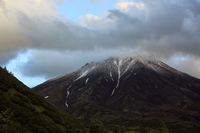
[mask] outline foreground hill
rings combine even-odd
[[[95,119],[101,120],[109,124],[114,123],[118,124],[125,123],[128,125],[140,123],[143,125],[145,124],[136,120],[148,120],[158,119],[166,122],[170,122],[168,126],[177,129],[177,125],[172,122],[186,121],[190,123],[187,129],[182,130],[187,132],[194,128],[191,126],[198,126],[198,122],[200,121],[200,80],[189,75],[181,72],[171,67],[160,61],[154,60],[149,60],[139,57],[130,57],[128,58],[110,58],[104,61],[96,63],[93,62],[84,66],[76,71],[48,81],[33,88],[33,90],[45,97],[49,101],[65,111],[70,113],[79,119],[85,122]],[[152,127],[151,123],[148,127]],[[185,126],[182,122],[183,126]]]
[[[54,105],[45,100],[44,98],[33,91],[18,80],[10,73],[4,67],[4,69],[0,67],[0,132],[17,133],[31,133],[35,132],[44,133],[63,133],[72,129],[74,130],[78,128],[84,130],[85,126],[80,122],[70,115],[66,113]]]

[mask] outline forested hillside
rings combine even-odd
[[[17,133],[30,133],[34,132],[47,133],[62,133],[67,132],[70,130],[76,130],[80,129],[82,130],[86,130],[85,125],[80,122],[73,117],[47,101],[41,96],[36,93],[26,86],[16,78],[15,78],[11,72],[8,72],[6,68],[0,67],[0,132]]]

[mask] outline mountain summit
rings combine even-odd
[[[200,112],[200,80],[187,74],[181,72],[171,67],[160,61],[147,59],[137,56],[139,57],[117,58],[112,57],[104,61],[96,63],[94,62],[88,63],[76,71],[50,80],[33,88],[33,90],[47,98],[47,100],[64,110],[80,118],[84,117],[85,113],[80,111],[89,106],[95,108],[101,108],[108,109],[116,113],[126,117],[139,116],[145,116],[180,118],[188,114],[196,114],[196,112]]]

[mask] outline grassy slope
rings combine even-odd
[[[0,67],[0,132],[2,132],[5,128],[5,121],[2,120],[3,116],[2,111],[6,112],[5,111],[6,109],[10,109],[13,114],[10,124],[6,124],[8,125],[8,132],[17,133],[25,132],[28,133],[34,132],[49,133],[53,132],[62,133],[66,131],[66,128],[72,128],[77,129],[75,128],[85,129],[85,125],[80,122],[73,117],[47,101],[41,96],[36,93],[22,83],[6,70]],[[4,124],[4,128],[3,130],[3,126]]]

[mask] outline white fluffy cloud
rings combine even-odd
[[[91,14],[87,14],[86,16],[81,16],[78,21],[79,21],[79,22],[82,26],[87,28],[89,29],[96,30],[107,31],[115,27],[115,20],[107,17],[109,14],[109,12],[105,13],[104,14],[104,18],[99,17]]]
[[[13,0],[1,0],[0,3],[0,21],[1,19],[0,28],[0,64],[6,63],[8,61],[16,56],[18,52],[24,49],[28,48],[28,44],[30,40],[26,37],[28,36],[26,27],[24,24],[22,19],[31,19],[31,22],[35,24],[36,25],[35,26],[40,23],[45,23],[55,18],[58,14],[57,9],[53,4],[51,1],[45,0],[34,0],[36,1],[30,0],[19,0],[16,2],[11,1]]]
[[[145,8],[145,4],[142,2],[135,3],[133,2],[120,2],[116,4],[115,8],[121,11],[121,12],[125,12],[126,13],[132,10],[130,9],[134,7],[135,7],[139,9],[144,9]]]

